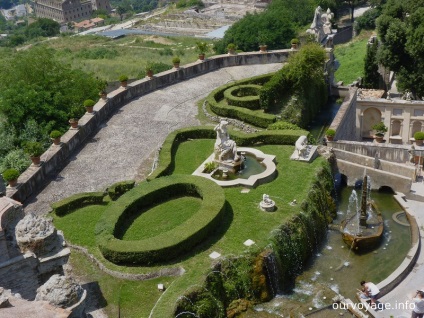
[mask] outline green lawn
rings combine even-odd
[[[276,155],[278,177],[272,182],[259,186],[247,193],[241,193],[241,187],[225,188],[225,195],[230,207],[222,223],[211,236],[188,253],[169,263],[153,267],[127,267],[115,265],[103,259],[95,244],[93,230],[96,222],[105,206],[88,207],[54,220],[56,227],[64,231],[65,238],[75,244],[85,246],[110,269],[131,273],[143,273],[155,271],[165,267],[183,266],[185,272],[183,276],[154,280],[166,283],[168,287],[155,308],[153,317],[171,317],[173,309],[173,304],[190,286],[203,284],[205,274],[210,268],[213,262],[208,256],[214,250],[225,256],[242,254],[252,250],[259,251],[267,245],[270,232],[301,209],[300,205],[292,206],[288,204],[295,198],[299,203],[306,197],[311,178],[324,159],[318,158],[311,164],[289,160],[295,147],[289,146],[262,145],[257,148],[266,153]],[[148,317],[160,295],[151,281],[130,282],[116,279],[93,270],[88,276],[94,281],[98,281],[108,304],[106,310],[111,317],[116,316],[118,299],[117,292],[121,289],[121,312],[126,312],[125,317]],[[176,168],[174,173],[183,174],[190,174],[212,153],[214,140],[192,140],[180,144],[176,153]],[[149,227],[158,226],[168,230],[182,220],[173,220],[166,224],[162,223],[163,219],[171,218],[178,205],[185,205],[184,201],[177,199],[160,204],[136,218],[126,234],[132,239],[139,235],[138,231],[149,223]],[[261,211],[258,206],[265,192],[276,202],[277,210],[271,213]],[[73,265],[81,270],[87,266],[86,261],[80,257],[73,260]],[[257,243],[248,249],[243,244],[249,238]],[[143,221],[144,215],[148,217]]]
[[[358,78],[364,76],[364,61],[366,53],[366,48],[367,42],[371,33],[363,31],[360,36],[356,38],[351,42],[343,44],[336,45],[334,51],[335,57],[340,63],[340,67],[335,73],[336,81],[343,81],[344,85],[350,84]]]

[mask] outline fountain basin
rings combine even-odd
[[[253,148],[242,147],[238,147],[238,153],[244,153],[247,155],[255,157],[257,161],[264,165],[265,169],[264,171],[250,176],[246,179],[241,178],[237,178],[232,180],[220,180],[213,178],[214,174],[216,174],[216,170],[209,173],[204,172],[206,163],[213,162],[215,156],[213,153],[191,174],[193,175],[200,176],[211,180],[223,187],[227,187],[236,186],[240,185],[253,188],[261,184],[269,182],[273,180],[276,176],[276,166],[274,161],[276,157],[273,155],[265,154],[261,151],[257,149]]]

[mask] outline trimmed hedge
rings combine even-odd
[[[225,212],[225,197],[223,189],[212,181],[200,177],[181,175],[175,175],[170,177],[160,178],[150,182],[145,182],[125,194],[120,198],[105,211],[96,226],[95,233],[98,246],[104,257],[113,263],[122,264],[139,264],[148,265],[171,259],[189,251],[196,245],[208,237],[213,230],[217,227]],[[179,195],[200,197],[203,201],[197,213],[183,223],[169,231],[161,233],[156,236],[136,241],[127,241],[116,239],[115,233],[127,216],[133,213],[138,213],[141,209],[162,201],[164,198],[175,197]],[[158,219],[162,216],[158,215]]]
[[[247,85],[240,85],[234,86],[224,91],[224,97],[229,105],[241,107],[254,110],[260,108],[259,98],[259,94],[261,87],[260,85],[249,84]]]
[[[82,193],[73,195],[67,198],[51,204],[54,213],[58,216],[63,216],[79,208],[89,205],[99,204],[103,204],[103,200],[106,194],[103,192],[88,192],[86,193]]]
[[[130,181],[126,181],[118,182],[114,184],[107,189],[109,197],[114,201],[115,201],[122,195],[133,188],[135,184],[135,180],[128,180]]]
[[[262,113],[241,107],[235,106],[226,105],[222,105],[218,102],[224,99],[224,92],[228,89],[234,86],[244,85],[251,84],[256,84],[261,85],[267,82],[272,76],[272,74],[265,74],[267,75],[262,75],[224,85],[214,90],[208,95],[206,99],[212,112],[220,116],[238,119],[253,125],[264,128],[273,123],[276,119],[275,115],[270,114]]]
[[[190,139],[216,139],[216,133],[212,127],[199,126],[180,129],[169,134],[163,144],[159,156],[159,164],[155,171],[146,180],[152,180],[158,177],[169,175],[171,174],[175,167],[174,157],[179,144]],[[270,131],[263,131],[255,133],[247,134],[237,131],[231,131],[231,137],[237,144],[237,146],[251,146],[259,143],[285,145],[294,145],[296,141],[300,136],[309,134],[309,132],[302,130],[274,130]]]

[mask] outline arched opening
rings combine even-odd
[[[378,192],[390,194],[395,194],[395,191],[389,186],[381,186],[378,190]]]
[[[374,132],[372,127],[376,124],[382,121],[381,111],[376,108],[372,107],[365,110],[364,110],[362,119],[361,136],[364,138],[373,138]]]
[[[401,121],[399,120],[394,120],[392,121],[391,130],[391,136],[400,136],[401,134]]]

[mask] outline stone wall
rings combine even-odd
[[[333,129],[337,132],[334,137],[335,140],[357,140],[356,117],[356,88],[352,87],[349,88],[345,87],[340,87],[336,88],[332,88],[332,94],[337,95],[345,98],[338,112],[332,122],[329,128]]]
[[[79,120],[79,129],[70,129],[61,138],[62,143],[59,147],[53,145],[41,156],[42,164],[40,167],[31,166],[18,178],[19,183],[17,189],[8,189],[7,196],[11,197],[18,201],[23,202],[32,194],[42,189],[48,180],[50,175],[54,175],[64,167],[70,154],[83,144],[86,139],[99,128],[100,123],[104,122],[115,111],[135,98],[153,91],[186,79],[198,76],[221,68],[242,65],[252,65],[257,64],[280,63],[285,62],[292,51],[290,50],[279,50],[265,53],[243,53],[236,55],[220,55],[211,57],[202,62],[198,61],[193,63],[182,66],[179,70],[174,69],[163,72],[156,75],[151,79],[146,78],[141,80],[136,81],[128,85],[127,89],[119,88],[109,94],[107,101],[99,100],[95,106],[93,115],[86,114]]]

